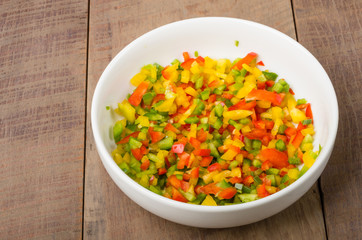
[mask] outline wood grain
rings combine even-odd
[[[3,0],[0,3],[0,171],[0,239],[81,239],[82,233],[83,172],[84,160],[85,92],[88,1],[80,0],[48,0],[13,1]]]
[[[330,0],[321,1],[303,0],[294,0],[295,6],[295,13],[299,42],[305,46],[314,54],[324,67],[332,81],[336,92],[339,104],[339,127],[335,147],[329,162],[321,178],[321,182],[328,239],[362,239],[362,197],[361,177],[362,167],[362,129],[361,125],[362,113],[361,103],[362,99],[362,74],[361,70],[362,62],[362,2],[357,0],[346,1]]]
[[[87,130],[85,184],[84,227],[84,239],[91,239],[239,239],[243,238],[264,239],[274,238],[279,239],[325,239],[325,231],[318,189],[316,185],[300,200],[286,210],[266,220],[246,226],[236,228],[212,230],[202,229],[183,226],[164,220],[146,211],[127,198],[116,186],[105,171],[96,151],[91,129],[90,116],[88,111]],[[205,1],[165,1],[161,0],[149,1],[99,1],[91,1],[90,11],[88,94],[87,106],[90,110],[92,95],[99,77],[109,62],[123,47],[142,34],[161,25],[186,18],[206,16],[225,16],[253,20],[273,27],[295,38],[295,31],[290,1]]]

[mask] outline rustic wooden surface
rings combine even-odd
[[[12,1],[0,0],[0,7],[0,239],[78,239],[82,237],[83,182],[84,158],[85,96],[87,30],[88,2],[81,0],[73,0],[45,1],[41,0],[23,1]]]
[[[332,0],[328,1],[294,0],[294,7],[299,41],[317,57],[327,72],[335,88],[339,104],[339,127],[334,151],[328,164],[321,178],[321,186],[328,237],[330,239],[362,239],[362,184],[362,153],[362,131],[361,127],[362,113],[361,103],[362,99],[362,73],[361,69],[362,63],[362,1],[346,1]]]
[[[0,239],[233,239],[361,239],[361,161],[361,109],[362,4],[360,0],[343,1],[333,0],[212,1],[202,0],[197,1],[155,0],[151,1],[55,0],[38,0],[22,1],[0,0]],[[340,123],[335,149],[319,183],[314,185],[310,191],[289,208],[270,218],[250,225],[228,229],[202,229],[183,226],[167,221],[147,212],[127,198],[114,184],[104,169],[96,151],[91,129],[90,108],[93,92],[100,76],[109,61],[125,46],[137,37],[152,29],[177,20],[205,16],[226,16],[252,20],[275,28],[297,40],[315,55],[325,68],[335,86],[340,108]]]

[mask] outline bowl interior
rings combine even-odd
[[[312,105],[316,132],[315,139],[315,146],[317,150],[319,144],[325,149],[311,169],[307,172],[319,171],[317,167],[325,166],[333,146],[338,124],[338,108],[334,89],[325,71],[316,59],[303,47],[287,36],[275,30],[259,24],[243,20],[226,18],[201,18],[182,21],[163,26],[148,33],[135,40],[120,52],[107,67],[100,79],[93,98],[92,109],[92,122],[93,132],[99,151],[106,152],[105,161],[113,162],[110,153],[115,147],[111,134],[111,130],[114,123],[119,117],[106,110],[106,106],[117,107],[117,103],[122,101],[134,87],[130,85],[129,81],[145,64],[158,63],[164,66],[169,64],[176,58],[182,61],[182,52],[187,51],[192,55],[196,51],[203,57],[208,56],[215,59],[224,58],[233,60],[238,57],[243,57],[249,52],[256,52],[265,65],[264,69],[275,72],[289,83],[295,94],[296,99],[305,97]],[[235,46],[235,40],[239,40],[239,47]]]

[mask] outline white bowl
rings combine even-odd
[[[198,227],[213,228],[220,228],[238,226],[258,221],[273,215],[288,207],[309,190],[319,177],[327,164],[333,148],[338,126],[338,108],[336,96],[331,82],[324,69],[312,54],[297,42],[284,34],[267,26],[252,22],[238,19],[214,17],[191,19],[172,23],[153,30],[136,39],[122,50],[109,64],[100,78],[94,93],[91,110],[92,127],[97,149],[105,168],[118,187],[130,198],[143,208],[161,217],[181,224]],[[287,81],[294,90],[296,98],[305,98],[311,103],[313,112],[316,132],[315,139],[315,146],[321,145],[323,149],[313,166],[298,180],[284,189],[268,197],[251,202],[242,204],[225,206],[204,206],[181,203],[158,195],[144,188],[126,175],[113,160],[110,154],[115,146],[110,134],[110,130],[116,119],[106,110],[106,106],[116,107],[133,89],[129,82],[132,76],[140,71],[141,67],[147,64],[156,62],[164,66],[170,64],[175,58],[182,59],[183,51],[188,51],[190,55],[197,51],[202,56],[233,59],[244,56],[250,51],[256,52],[267,68],[276,73]],[[235,40],[239,40],[239,47],[235,46]]]

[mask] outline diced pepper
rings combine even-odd
[[[128,100],[130,104],[134,105],[132,106],[137,106],[141,103],[143,95],[145,94],[149,85],[149,82],[147,81],[142,81],[144,82],[140,83]]]

